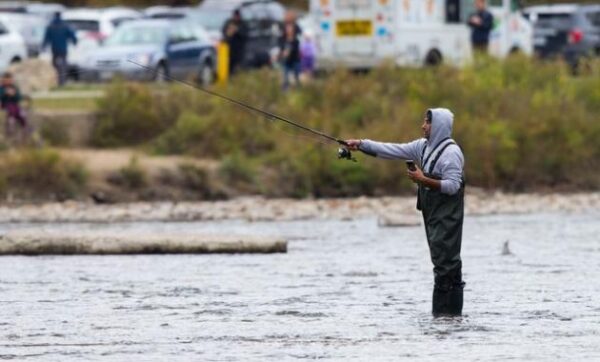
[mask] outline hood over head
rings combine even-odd
[[[427,145],[430,150],[432,150],[442,141],[447,138],[451,138],[452,134],[452,129],[453,125],[454,115],[449,109],[443,108],[428,109],[428,112],[431,112],[431,131],[429,139]]]

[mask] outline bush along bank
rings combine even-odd
[[[37,200],[41,201],[56,200],[60,201],[79,197],[85,193],[88,177],[88,173],[84,166],[80,163],[64,159],[55,151],[48,149],[31,149],[5,152],[0,155],[0,195],[9,201],[16,200]]]
[[[598,169],[600,129],[600,68],[597,62],[586,67],[586,73],[574,78],[562,63],[545,63],[518,56],[502,62],[490,59],[479,59],[467,68],[405,69],[384,67],[359,75],[343,71],[336,71],[288,93],[281,92],[277,72],[263,70],[239,75],[226,86],[214,86],[216,91],[342,138],[356,137],[395,142],[418,138],[424,110],[429,107],[447,107],[455,112],[455,137],[466,154],[468,183],[475,186],[513,191],[530,191],[542,188],[599,189],[600,174],[592,171]],[[299,197],[338,197],[364,195],[391,195],[409,192],[413,187],[406,179],[403,163],[361,158],[359,163],[336,160],[335,145],[325,146],[320,140],[281,123],[268,121],[224,101],[176,84],[154,92],[151,85],[116,82],[109,87],[106,96],[99,101],[98,120],[93,136],[94,144],[107,147],[137,144],[156,154],[179,154],[222,161],[219,180],[223,187],[237,190],[241,193]]]

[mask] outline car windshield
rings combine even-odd
[[[145,26],[133,26],[120,28],[111,36],[106,40],[106,45],[111,46],[150,44],[160,44],[165,43],[168,35],[166,29],[161,27],[155,27],[149,25]]]
[[[150,18],[157,19],[180,19],[185,17],[185,14],[176,12],[159,12],[161,13],[156,13],[151,15]]]
[[[590,12],[586,14],[586,15],[589,21],[596,27],[600,27],[600,12]]]
[[[220,31],[225,21],[229,18],[231,13],[227,11],[215,10],[203,10],[196,15],[194,19],[198,24],[203,26],[206,30],[212,31],[216,30]]]
[[[537,26],[547,28],[565,29],[570,27],[572,14],[570,13],[542,13],[537,15]]]
[[[100,26],[99,22],[94,20],[65,20],[66,23],[75,31],[98,32],[99,32]]]

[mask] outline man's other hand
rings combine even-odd
[[[408,170],[408,176],[414,183],[418,183],[422,182],[425,177],[422,171],[419,167],[415,165],[416,169],[417,170],[413,171]]]

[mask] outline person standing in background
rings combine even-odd
[[[74,32],[62,19],[61,14],[57,12],[54,16],[54,18],[46,29],[42,49],[46,49],[49,45],[52,53],[52,63],[57,72],[59,86],[63,86],[66,81],[68,65],[67,61],[69,41],[72,45],[77,45],[77,39]]]
[[[238,69],[243,64],[247,39],[247,30],[239,10],[235,10],[232,17],[225,22],[222,31],[223,39],[229,47],[229,74],[234,75]]]
[[[476,12],[469,17],[468,24],[472,30],[471,39],[473,49],[478,52],[487,53],[489,41],[490,33],[493,27],[494,17],[486,8],[486,0],[475,0],[475,4]]]

